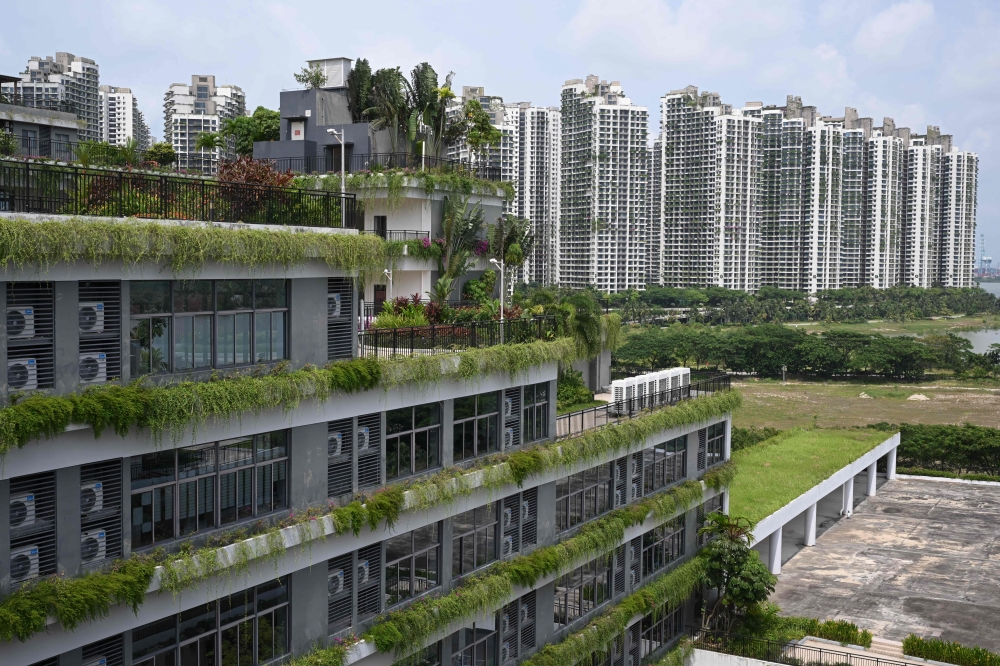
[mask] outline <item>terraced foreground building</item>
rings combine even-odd
[[[265,226],[58,217],[25,219],[5,212],[0,221],[8,246],[0,294],[7,316],[0,337],[0,362],[8,367],[0,412],[0,526],[0,663],[54,666],[208,666],[292,663],[317,649],[325,663],[387,664],[416,651],[425,664],[514,664],[527,662],[549,643],[572,663],[612,641],[607,663],[626,665],[669,648],[693,616],[698,584],[699,527],[708,513],[724,508],[731,411],[739,399],[716,381],[677,390],[630,418],[626,407],[590,413],[571,423],[555,414],[557,364],[578,356],[574,342],[542,327],[508,328],[505,345],[477,343],[415,353],[385,341],[364,347],[358,341],[357,277],[380,274],[402,255],[401,245],[345,228],[288,230]],[[605,629],[561,643],[595,621]]]

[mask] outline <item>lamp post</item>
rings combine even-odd
[[[345,133],[343,129],[339,130],[332,128],[328,128],[326,132],[335,138],[339,141],[341,147],[340,156],[340,191],[343,196],[345,192]]]
[[[504,292],[505,288],[504,277],[504,262],[502,259],[498,262],[495,258],[491,258],[490,262],[499,268],[500,272],[500,320],[501,324],[500,331],[500,340],[501,344],[504,344]]]
[[[387,277],[388,283],[387,300],[391,300],[393,273],[388,269],[384,269],[383,274]]]

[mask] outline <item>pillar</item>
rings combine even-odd
[[[894,448],[890,449],[887,455],[887,480],[892,480],[896,478],[896,471],[897,449],[895,446]]]
[[[867,469],[867,485],[866,496],[871,497],[876,496],[877,488],[877,461],[870,463]]]
[[[769,544],[768,567],[770,572],[775,575],[780,575],[781,571],[783,527],[779,527],[776,531],[769,536]]]
[[[813,503],[806,511],[805,516],[805,533],[804,546],[814,546],[816,542],[817,522],[817,504]]]
[[[842,488],[842,494],[843,498],[841,516],[850,517],[853,512],[853,502],[854,478],[852,475],[844,484]]]

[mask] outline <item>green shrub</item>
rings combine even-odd
[[[980,647],[967,647],[955,642],[949,642],[934,638],[926,639],[910,634],[903,641],[903,651],[904,655],[944,662],[961,666],[1000,666],[1000,655]]]
[[[733,426],[731,434],[731,449],[733,452],[756,445],[781,433],[782,431],[776,428],[751,426],[747,428],[742,428]]]
[[[576,371],[569,367],[560,370],[557,386],[557,411],[562,411],[574,405],[589,403],[594,400],[594,393],[587,388],[582,379],[582,372]]]

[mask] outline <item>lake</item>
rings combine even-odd
[[[1000,330],[994,328],[993,330],[969,331],[957,332],[956,335],[970,340],[973,344],[973,351],[977,353],[982,353],[986,352],[991,344],[1000,344]],[[994,295],[1000,297],[1000,282],[986,282],[978,284],[982,289]]]

